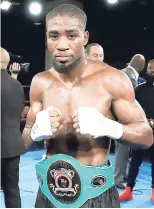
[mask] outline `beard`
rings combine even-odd
[[[152,82],[154,82],[154,75],[150,76],[149,80]]]
[[[154,80],[154,74],[148,74],[147,81],[149,84],[153,84]]]
[[[52,64],[54,69],[59,73],[68,73],[75,69],[80,63],[81,58],[78,58],[78,59],[73,62],[74,63],[67,64],[67,62],[61,62],[57,63],[56,61],[52,60]]]

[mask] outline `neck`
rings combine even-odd
[[[17,78],[18,74],[13,74],[12,72],[11,77],[12,77],[17,80]]]
[[[78,66],[70,72],[68,73],[59,73],[55,71],[56,73],[56,75],[59,79],[60,80],[66,84],[66,85],[71,86],[72,86],[80,80],[85,74],[85,67],[87,63],[87,60],[84,58],[83,58]]]

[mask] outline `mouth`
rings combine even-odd
[[[57,55],[59,56],[56,56],[56,60],[62,62],[70,61],[69,60],[73,57],[69,55],[61,56]]]

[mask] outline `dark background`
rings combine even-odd
[[[103,46],[105,54],[105,62],[120,69],[123,68],[133,55],[137,53],[140,53],[144,55],[147,61],[154,58],[154,0],[122,0],[118,5],[112,6],[107,5],[105,0],[83,0],[83,6],[88,18],[87,29],[90,33],[90,38],[89,42],[97,42]],[[44,16],[45,14],[38,19],[32,19],[26,12],[27,1],[23,0],[14,2],[20,2],[20,5],[12,7],[10,11],[6,12],[2,11],[1,22],[1,44],[3,48],[14,54],[22,56],[23,58],[22,62],[31,62],[30,73],[28,74],[19,75],[22,85],[29,85],[33,76],[39,72],[44,71],[45,67],[45,31]],[[39,25],[35,25],[34,22],[42,23]]]

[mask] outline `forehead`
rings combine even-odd
[[[24,109],[28,109],[29,107],[30,106],[25,106]]]
[[[71,30],[76,30],[78,29],[79,31],[79,25],[80,27],[79,21],[78,19],[74,17],[62,16],[58,16],[54,17],[48,20],[47,23],[47,30],[54,30],[54,31],[73,29]]]
[[[154,62],[151,62],[147,65],[150,67],[154,67]]]
[[[103,53],[103,48],[101,46],[97,45],[96,46],[92,46],[90,50],[92,53]]]

